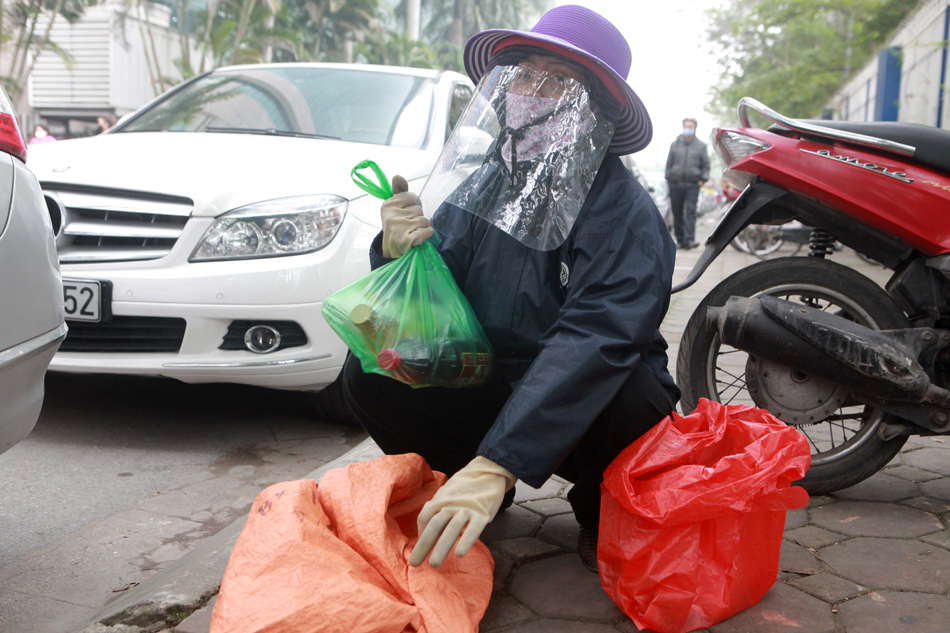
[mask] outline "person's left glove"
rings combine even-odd
[[[449,479],[423,507],[418,517],[419,539],[410,556],[410,565],[420,566],[432,551],[429,564],[434,567],[441,565],[454,543],[459,540],[454,554],[460,557],[465,555],[474,544],[487,524],[492,520],[499,510],[506,492],[516,484],[518,478],[502,467],[479,455]]]
[[[430,221],[424,216],[416,194],[408,191],[408,182],[401,176],[397,175],[392,178],[393,196],[381,204],[381,218],[383,233],[381,254],[385,257],[396,259],[400,257],[412,248],[431,238],[433,233]]]

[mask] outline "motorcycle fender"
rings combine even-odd
[[[684,281],[674,287],[671,293],[676,293],[690,287],[699,279],[708,267],[740,232],[752,223],[753,217],[764,207],[786,194],[786,190],[767,183],[758,183],[746,189],[724,215],[706,242],[705,249]]]

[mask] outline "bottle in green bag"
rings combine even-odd
[[[473,346],[452,342],[441,346],[441,351],[419,339],[403,339],[393,347],[380,350],[377,361],[381,369],[391,372],[400,381],[410,384],[450,387],[466,387],[484,383],[490,378],[493,367],[493,356],[489,347],[478,346],[476,351],[470,351]]]

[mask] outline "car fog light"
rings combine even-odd
[[[275,350],[279,347],[281,340],[281,335],[275,328],[263,325],[260,325],[249,328],[244,335],[244,341],[245,345],[249,351],[260,354],[268,353]]]

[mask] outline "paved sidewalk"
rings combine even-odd
[[[833,495],[813,498],[807,508],[788,512],[777,582],[757,605],[709,629],[713,633],[765,633],[780,632],[815,633],[882,633],[950,630],[950,442],[950,438],[912,438],[886,469],[863,483]],[[541,633],[631,633],[638,630],[601,589],[598,576],[584,570],[576,553],[577,527],[565,496],[570,484],[553,477],[540,491],[519,484],[515,505],[497,518],[482,534],[496,561],[493,597],[480,627],[482,632]],[[694,288],[675,296],[663,329],[671,344],[671,360],[675,360],[678,339],[698,300],[726,275],[756,261],[729,248]],[[213,602],[172,629],[178,633],[207,633]],[[832,259],[855,267],[882,283],[888,272],[859,260],[852,252],[837,253]],[[680,253],[677,262],[677,281],[685,276],[700,252],[696,250]],[[711,230],[704,224],[699,235]]]

